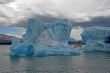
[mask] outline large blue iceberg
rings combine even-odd
[[[94,27],[89,27],[85,28],[85,29],[81,36],[82,36],[82,38],[85,43],[86,44],[84,48],[85,48],[86,51],[110,51],[110,27],[106,27],[96,26],[92,26]]]
[[[78,49],[73,48],[68,45],[68,41],[70,38],[71,25],[67,20],[63,20],[52,23],[43,24],[35,19],[29,19],[27,25],[27,30],[25,35],[24,40],[25,41],[21,42],[18,40],[13,40],[13,42],[10,48],[10,55],[13,56],[46,56],[61,55],[76,55],[80,54]]]

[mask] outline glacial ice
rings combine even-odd
[[[110,27],[106,27],[96,26],[92,26],[94,27],[89,27],[85,28],[84,32],[81,34],[82,38],[85,43],[86,44],[84,48],[85,48],[86,51],[110,51],[110,38],[109,40],[110,36]]]
[[[35,48],[33,44],[31,43],[22,43],[18,40],[13,40],[12,43],[11,47],[9,48],[11,48],[10,51],[11,51],[10,55],[13,56],[30,56],[34,54],[34,50]]]
[[[51,23],[43,24],[35,19],[29,19],[28,21],[26,34],[25,35],[24,40],[25,41],[21,42],[18,40],[14,40],[10,48],[10,55],[13,56],[31,56],[29,55],[36,56],[46,56],[61,55],[76,55],[80,54],[78,49],[73,48],[68,45],[68,41],[70,37],[71,25],[67,20],[55,21],[57,22]]]
[[[29,19],[27,24],[27,28],[25,37],[24,38],[24,42],[28,42],[27,43],[29,42],[35,44],[36,44],[36,41],[37,39],[43,31],[44,29],[44,27],[41,23],[41,22],[35,19]]]

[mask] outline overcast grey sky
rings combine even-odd
[[[110,16],[110,0],[0,0],[0,25],[8,25],[13,24],[18,22],[29,18],[35,15],[38,16],[36,15],[44,16],[48,16],[48,15],[59,18],[65,18],[73,20],[77,22],[84,22],[88,21],[86,22],[93,20],[93,18],[103,17],[106,18],[106,17],[109,18]]]

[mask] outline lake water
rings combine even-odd
[[[0,45],[0,73],[110,73],[110,53],[105,52],[101,52],[87,53],[81,52],[81,55],[75,56],[56,56],[40,57],[25,57],[15,58],[11,58],[9,55],[9,46],[5,45]]]

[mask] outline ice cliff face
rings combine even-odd
[[[70,37],[68,36],[70,36],[71,26],[70,25],[72,24],[67,24],[69,23],[65,20],[60,20],[62,21],[58,21],[50,25],[48,29],[44,29],[46,30],[42,32],[38,40],[38,43],[42,43],[41,42],[49,45],[54,44],[55,45],[56,43],[56,47],[58,45],[64,44],[68,44],[68,41]],[[47,26],[48,26],[48,25],[47,24]],[[47,44],[47,42],[48,42],[48,43]]]
[[[69,46],[68,43],[69,38],[71,29],[71,25],[67,20],[63,20],[55,22],[56,23],[43,24],[38,21],[35,19],[29,19],[28,21],[26,34],[25,37],[24,41],[22,42],[17,41],[19,40],[13,41],[13,42],[10,49],[10,55],[13,56],[27,56],[31,55],[36,56],[42,56],[57,55],[75,55],[79,54],[79,50],[77,49],[75,49]]]
[[[36,44],[36,41],[37,39],[43,31],[44,29],[44,27],[38,20],[34,19],[29,19],[27,24],[27,28],[24,42],[29,42],[35,44]]]
[[[82,38],[83,40],[86,44],[86,46],[84,47],[86,50],[87,51],[110,51],[110,42],[109,44],[110,38],[109,40],[110,34],[110,27],[104,27],[96,26],[92,26],[94,27],[90,27],[86,28],[82,34]]]

